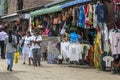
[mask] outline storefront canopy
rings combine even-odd
[[[62,5],[61,6],[62,9],[65,8],[76,5],[82,3],[88,2],[92,0],[75,0],[70,2],[69,2]]]
[[[9,15],[3,16],[0,18],[4,21],[2,22],[11,21],[16,21],[18,18],[19,17],[17,13],[14,13]]]
[[[40,15],[51,13],[57,12],[62,10],[63,9],[59,6],[54,6],[52,7],[43,9],[32,12],[31,11],[31,16],[35,16]]]

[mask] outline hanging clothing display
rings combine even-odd
[[[39,24],[44,27],[43,30],[43,35],[52,36],[62,36],[63,41],[60,42],[60,46],[61,46],[59,50],[56,48],[56,42],[54,45],[54,39],[50,39],[52,40],[47,43],[51,45],[48,46],[48,62],[50,63],[54,63],[55,59],[58,58],[75,62],[80,62],[80,60],[84,62],[83,63],[94,66],[97,68],[102,68],[102,61],[100,60],[103,60],[102,55],[103,54],[106,52],[107,55],[109,52],[109,48],[108,37],[112,37],[110,39],[111,47],[113,53],[111,54],[119,54],[120,52],[118,48],[120,47],[119,40],[120,38],[119,33],[113,33],[108,36],[108,29],[106,24],[108,21],[108,11],[107,6],[101,3],[97,4],[91,3],[85,3],[83,2],[90,1],[92,0],[75,0],[73,1],[67,2],[63,5],[59,6],[55,6],[48,8],[43,9],[32,12],[31,15],[33,18],[36,14],[37,16],[39,15],[41,16],[40,19],[41,24],[37,22],[35,22],[36,26]],[[99,25],[100,31],[101,32],[97,32],[96,28],[98,27]],[[46,17],[46,20],[42,19],[41,17]],[[64,35],[68,32],[69,36]],[[108,59],[104,58],[105,61]],[[79,3],[83,3],[84,4],[79,4]],[[72,6],[75,5],[77,6]],[[59,13],[54,13],[57,12]]]
[[[115,12],[119,10],[120,10],[119,6],[115,5],[118,4],[120,4],[120,0],[113,0],[114,4],[114,10]]]
[[[112,62],[114,60],[113,57],[109,56],[106,56],[102,59],[106,62],[105,63],[106,68],[111,68]]]
[[[83,6],[80,6],[79,9],[80,9],[79,18],[79,24],[78,22],[79,26],[79,27],[84,28],[84,18],[85,20],[84,10]]]
[[[93,5],[92,4],[88,4],[88,11],[89,9],[88,14],[88,27],[94,26],[93,25]]]
[[[111,46],[112,55],[119,54],[120,54],[120,50],[119,52],[120,48],[119,50],[120,44],[119,40],[120,38],[120,34],[119,30],[117,30],[119,32],[116,32],[116,30],[113,29],[111,30],[110,30],[109,34],[109,38]]]
[[[77,61],[78,62],[81,58],[82,60],[82,45],[78,44],[71,44],[69,47],[70,60],[71,61]]]
[[[103,47],[104,45],[103,49],[104,47],[103,51],[108,52],[109,52],[109,48],[108,39],[109,39],[108,34],[108,29],[105,23],[104,30],[103,40],[104,38],[103,43]]]
[[[98,32],[95,39],[94,48],[94,64],[96,68],[101,68],[101,58],[100,60],[102,52],[101,45],[101,37],[100,32]]]
[[[74,31],[73,33],[70,33],[70,41],[74,43],[76,43],[77,42],[79,37],[78,34],[77,35]]]
[[[70,58],[69,49],[69,47],[70,43],[68,42],[61,42],[61,55],[65,58],[63,59]]]
[[[97,14],[95,13],[96,7],[98,5],[93,5],[94,10],[93,13],[93,27],[96,28],[97,26],[97,22],[98,24],[97,19]]]
[[[98,5],[97,3],[96,11],[95,11],[97,15],[97,18],[98,22],[102,23],[106,22],[104,23],[108,22],[108,11],[107,6],[101,3],[99,3]]]

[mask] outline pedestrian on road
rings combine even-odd
[[[7,33],[3,31],[3,27],[4,26],[0,25],[0,41],[1,53],[1,59],[5,59],[5,49],[6,45],[5,44],[5,40],[7,37]]]
[[[12,70],[14,58],[14,54],[17,50],[17,38],[14,34],[13,36],[13,32],[14,31],[10,30],[9,29],[8,36],[5,41],[6,45],[6,51],[7,55],[6,53],[7,63],[8,65],[7,70],[13,71]]]
[[[31,41],[33,46],[32,48],[34,49],[32,49],[33,57],[34,66],[37,66],[37,62],[39,67],[40,66],[41,56],[40,50],[41,46],[41,44],[40,44],[42,40],[42,38],[38,31],[34,33],[35,35]]]
[[[29,31],[25,33],[27,34],[25,35],[23,40],[24,42],[23,49],[22,54],[23,52],[23,64],[27,63],[26,62],[26,58],[27,58],[30,51],[30,47],[31,35]]]

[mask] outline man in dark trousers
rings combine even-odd
[[[5,59],[5,43],[4,42],[7,37],[7,33],[3,31],[3,27],[4,26],[0,25],[0,42],[1,54],[1,59]]]

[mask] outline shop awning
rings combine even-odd
[[[82,3],[88,2],[92,0],[75,0],[70,2],[69,2],[62,5],[61,6],[62,9],[65,8],[76,5]]]
[[[33,16],[41,15],[45,14],[57,12],[62,10],[63,9],[59,6],[54,6],[52,7],[43,9],[35,11],[30,13],[32,17]]]
[[[14,21],[18,19],[18,14],[16,13],[14,13],[9,15],[3,16],[0,18],[4,21]]]

